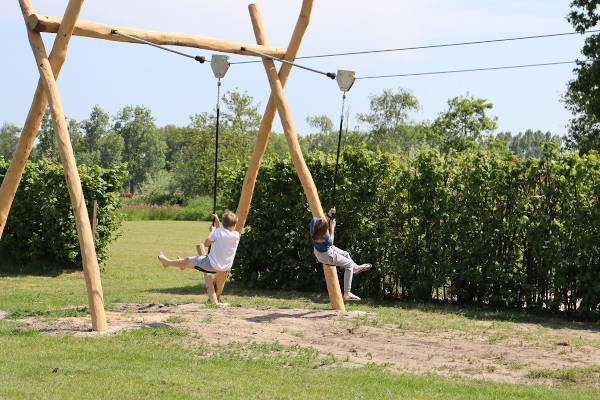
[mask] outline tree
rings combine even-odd
[[[37,161],[43,158],[50,160],[57,163],[60,162],[58,147],[55,135],[49,108],[47,107],[44,112],[39,130],[37,134],[37,143],[32,154],[32,160]]]
[[[570,148],[578,149],[581,154],[593,149],[600,150],[600,34],[591,34],[586,39],[581,53],[585,56],[586,61],[577,61],[577,66],[574,70],[576,77],[567,83],[567,90],[564,96],[565,107],[574,115],[569,124],[569,134],[567,143]],[[574,27],[576,31],[583,34],[587,30],[596,26],[600,19],[598,8],[600,0],[573,0],[571,3],[572,11],[568,14],[567,19]]]
[[[402,149],[406,149],[407,142],[406,137],[408,121],[409,111],[418,111],[420,107],[418,100],[409,91],[399,87],[395,94],[391,89],[385,89],[382,95],[376,96],[370,96],[370,113],[358,114],[359,121],[369,124],[369,130],[367,138],[367,143],[371,149],[395,152]]]
[[[521,158],[541,158],[546,154],[547,150],[544,146],[544,143],[552,143],[556,145],[556,149],[560,151],[562,148],[562,138],[558,135],[554,135],[550,132],[543,132],[539,130],[534,131],[529,129],[524,132],[519,132],[516,136],[512,136],[512,132],[502,132],[497,134],[494,139],[505,143],[508,150],[512,153]]]
[[[258,111],[260,104],[254,104],[254,98],[245,92],[241,93],[237,91],[228,91],[223,97],[224,110],[221,116],[220,136],[222,131],[222,138],[219,139],[219,144],[223,143],[224,147],[223,160],[246,162],[250,159],[256,140],[261,121],[261,117]]]
[[[190,124],[186,127],[177,131],[178,139],[167,142],[174,147],[169,150],[174,167],[176,187],[187,195],[202,195],[211,194],[213,189],[214,167],[215,129],[216,117],[214,113],[203,112],[192,116]],[[222,181],[221,177],[225,169],[233,167],[239,163],[243,164],[248,162],[253,151],[261,118],[258,112],[259,105],[254,103],[254,99],[245,93],[230,91],[223,96],[223,107],[219,129],[219,149],[218,182]]]
[[[166,146],[159,133],[155,125],[153,116],[148,108],[141,106],[128,106],[120,110],[114,121],[113,130],[117,134],[123,139],[123,161],[127,163],[128,176],[127,183],[130,192],[134,193],[135,189],[149,177],[155,174],[164,167]]]
[[[467,94],[467,97],[458,96],[448,100],[448,110],[439,114],[432,126],[433,135],[432,139],[434,144],[438,146],[442,152],[446,153],[453,149],[460,152],[465,150],[469,147],[476,143],[481,143],[485,136],[497,128],[497,117],[490,118],[486,114],[486,110],[493,109],[493,104],[489,103],[484,99],[477,99]]]
[[[310,116],[306,118],[306,120],[310,127],[316,130],[316,132],[312,132],[306,136],[307,152],[318,150],[328,153],[332,153],[336,152],[339,133],[333,130],[333,123],[330,118],[325,115],[321,115],[317,116]]]
[[[13,124],[10,124],[5,122],[0,129],[0,158],[4,158],[6,160],[12,159],[13,154],[18,142],[20,130],[22,129]]]

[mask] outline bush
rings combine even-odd
[[[71,269],[81,268],[81,257],[74,216],[62,166],[42,161],[38,163],[28,163],[25,168],[20,185],[10,211],[0,245],[0,251],[6,264],[3,268],[13,268],[18,264],[23,265],[33,263],[44,269],[50,269],[56,266]],[[107,245],[116,238],[116,233],[121,221],[119,217],[119,193],[126,175],[126,171],[124,166],[113,169],[80,166],[79,173],[85,198],[89,210],[94,199],[98,204],[97,215],[98,221],[96,233],[96,250],[99,263],[107,258]],[[0,162],[0,181],[4,178],[9,162]]]
[[[542,159],[521,160],[506,152],[479,150],[442,156],[435,150],[422,150],[411,157],[395,160],[387,155],[360,149],[344,153],[338,181],[336,245],[348,251],[358,263],[372,262],[376,268],[353,281],[357,291],[363,295],[430,301],[441,288],[447,301],[484,304],[500,308],[528,308],[570,312],[582,318],[598,318],[600,314],[600,163],[596,152],[582,157],[574,153],[559,154],[550,148]],[[264,161],[258,176],[244,236],[239,247],[232,277],[254,286],[323,291],[322,272],[313,254],[308,229],[311,214],[293,164],[287,159],[270,158]],[[313,152],[306,160],[320,195],[325,210],[330,206],[335,157]],[[227,194],[229,209],[235,209],[246,170],[241,167],[228,172]]]

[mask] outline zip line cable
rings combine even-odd
[[[382,75],[357,77],[354,79],[377,79],[381,78],[404,77],[414,76],[433,75],[447,74],[482,71],[498,70],[509,69],[526,68],[548,66],[571,64],[578,62],[574,60],[572,61],[566,61],[554,62],[531,64],[514,65],[510,66],[488,67],[456,70],[436,71],[428,72],[406,73]],[[582,62],[590,62],[593,60],[586,60]]]
[[[247,52],[266,58],[277,61],[294,66],[300,68],[304,69],[327,76],[331,79],[336,79],[336,73],[326,72],[320,71],[312,68],[296,64],[292,62],[265,54],[260,52],[249,49],[245,47],[241,47],[240,50]],[[255,62],[260,62],[259,60]],[[229,64],[234,64],[233,62]]]
[[[115,34],[119,36],[124,37],[137,42],[145,44],[167,51],[193,59],[200,63],[204,63],[207,59],[203,56],[196,56],[168,48],[145,40],[137,37],[122,33],[115,29],[111,29],[111,34]]]
[[[470,45],[495,43],[502,42],[525,40],[547,38],[574,35],[583,35],[577,32],[568,32],[566,33],[544,34],[516,37],[504,38],[487,40],[473,41],[458,42],[428,45],[415,46],[399,48],[383,49],[359,51],[351,52],[335,53],[307,56],[295,57],[296,60],[300,59],[321,58],[344,56],[372,54],[381,53],[403,51],[427,49],[450,47]],[[260,61],[253,60],[251,61],[243,61],[233,62],[230,64],[241,64],[256,63]],[[600,32],[600,28],[599,30],[589,30],[584,32],[583,34]]]

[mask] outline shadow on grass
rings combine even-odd
[[[256,289],[244,287],[240,284],[228,281],[225,286],[223,296],[232,296],[252,298],[261,297],[266,298],[270,298],[274,300],[297,301],[319,304],[329,304],[329,299],[327,293],[297,292],[299,291],[278,291],[262,289]],[[197,285],[193,285],[147,290],[148,293],[159,293],[185,295],[203,295],[207,293],[203,282]]]
[[[276,312],[260,316],[251,317],[246,319],[247,321],[259,323],[264,322],[268,322],[276,319],[285,318],[295,318],[318,319],[327,319],[332,315],[323,314],[323,310],[310,310],[300,314],[294,313],[290,313]],[[321,315],[311,315],[317,313]]]
[[[41,276],[42,277],[57,277],[64,273],[70,273],[76,271],[81,271],[81,269],[65,269],[63,266],[56,263],[47,263],[37,261],[39,262],[35,262],[24,264],[17,264],[2,262],[0,262],[0,278],[7,277]]]

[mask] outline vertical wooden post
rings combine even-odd
[[[9,212],[22,176],[23,171],[34,143],[47,103],[47,99],[40,79],[37,86],[29,112],[11,162],[0,187],[0,239],[5,227]],[[67,47],[84,0],[70,0],[68,4],[49,58],[55,80],[57,78],[65,60]],[[22,1],[21,8],[26,19],[34,12],[30,1]]]
[[[310,207],[313,216],[318,217],[324,216],[319,197],[314,182],[303,157],[297,138],[290,111],[284,96],[282,85],[272,60],[263,58],[263,62],[269,81],[283,128],[288,145],[291,157],[302,185]],[[334,309],[339,310],[345,310],[343,299],[341,293],[337,276],[337,272],[334,266],[323,265],[324,272],[331,304]],[[251,18],[257,42],[266,41],[259,10],[257,4],[250,4],[249,9]]]
[[[62,105],[50,63],[40,34],[32,32],[27,27],[28,36],[37,64],[44,90],[47,96],[60,155],[75,217],[83,265],[83,270],[86,281],[89,305],[92,319],[92,326],[95,331],[102,331],[107,329],[104,307],[103,295],[98,264],[88,215],[69,135]],[[28,12],[31,8],[30,0],[20,0],[26,27],[27,23]]]
[[[215,287],[212,274],[204,273],[204,277],[208,298],[211,303],[217,303],[217,296],[215,291]],[[207,255],[205,245],[201,243],[197,246],[197,250],[200,255]]]
[[[256,179],[271,131],[276,111],[277,111],[274,96],[271,94],[269,98],[259,130],[254,151],[245,176],[241,194],[236,212],[238,219],[237,230],[242,233],[249,210]],[[284,58],[291,61],[297,56],[299,46],[309,23],[313,4],[313,0],[304,0],[296,26],[293,33]],[[288,64],[282,64],[279,72],[279,76],[282,86],[285,86],[291,70],[292,66]],[[260,45],[268,45],[266,39],[263,34],[261,38],[257,36],[257,43]]]

